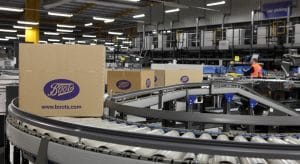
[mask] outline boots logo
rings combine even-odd
[[[182,76],[180,79],[181,82],[185,84],[186,83],[188,83],[189,79],[189,77],[187,76]]]
[[[122,90],[129,90],[127,89],[131,88],[131,82],[127,80],[120,80],[116,83],[116,87]]]
[[[146,81],[146,88],[150,88],[151,86],[151,80],[148,78]]]
[[[74,98],[78,95],[80,90],[78,85],[74,82],[70,80],[64,79],[58,79],[48,82],[44,87],[44,92],[46,96],[52,99],[57,100],[63,101],[65,100],[69,100]]]

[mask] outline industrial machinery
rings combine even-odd
[[[298,53],[297,49],[290,49],[288,54],[284,54],[281,66],[287,77],[298,76],[300,79],[300,55]],[[295,69],[294,70],[291,76],[291,68]]]
[[[105,105],[109,112],[102,118],[47,118],[26,113],[18,108],[18,100],[16,99],[9,105],[7,121],[7,135],[14,151],[21,151],[22,159],[43,163],[50,161],[56,163],[152,163],[156,162],[163,163],[230,163],[234,164],[243,163],[297,163],[300,158],[300,141],[298,131],[300,122],[299,115],[295,108],[289,107],[255,91],[247,85],[255,82],[246,81],[240,82],[224,81],[193,84],[178,85],[139,91],[111,96],[106,99]],[[239,103],[246,105],[248,113],[243,113],[234,107]],[[186,101],[186,108],[180,110],[176,105],[176,101]],[[257,105],[265,111],[261,115],[255,112]],[[279,127],[293,127],[287,131],[282,131]],[[260,125],[266,127],[264,132],[258,131]],[[236,130],[236,126],[245,126],[245,129]],[[16,161],[20,153],[14,153]],[[207,105],[211,102],[211,106]]]

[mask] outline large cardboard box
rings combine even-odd
[[[202,71],[198,70],[155,70],[155,87],[160,87],[174,85],[178,84],[195,83],[201,83],[203,80],[203,75]]]
[[[154,71],[150,70],[108,70],[107,73],[107,84],[109,94],[112,90],[113,93],[123,93],[144,89],[153,88],[154,86]]]
[[[71,45],[57,45],[49,44],[45,45],[29,44],[20,44],[19,48],[20,70],[20,87],[19,91],[20,97],[19,102],[21,110],[42,116],[62,116],[85,117],[99,117],[103,115],[104,97],[104,79],[105,57],[105,46]]]

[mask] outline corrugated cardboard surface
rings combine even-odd
[[[179,84],[183,84],[185,82],[182,82],[181,78],[184,77],[188,77],[189,80],[185,83],[201,83],[203,80],[203,75],[202,71],[198,70],[155,70],[155,75],[157,79],[155,85],[157,87],[167,86]]]
[[[31,113],[43,116],[56,116],[93,117],[98,117],[102,116],[103,112],[104,80],[105,56],[105,46],[69,45],[53,45],[49,44],[45,45],[24,44],[20,44],[20,93],[20,108]],[[44,87],[50,82],[57,79],[66,79],[76,83],[79,87],[79,94],[73,98],[64,100],[57,100],[50,97],[44,91]]]
[[[139,90],[143,89],[152,88],[154,87],[154,71],[146,70],[111,70],[107,71],[107,86],[109,94],[112,90],[113,93],[124,93]],[[121,81],[129,82],[130,83],[130,87],[121,89],[118,87],[117,83]],[[147,87],[146,84],[147,79],[151,80],[150,81],[150,86]]]

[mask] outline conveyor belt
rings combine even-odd
[[[208,163],[212,164],[219,163],[244,164],[257,163],[297,163],[300,158],[300,140],[298,134],[270,134],[266,135],[260,134],[251,134],[239,133],[235,134],[223,133],[212,133],[210,132],[164,128],[140,124],[130,123],[125,120],[121,121],[114,119],[110,120],[102,118],[77,118],[59,117],[51,118],[41,117],[26,113],[17,108],[15,101],[9,107],[9,116],[7,119],[7,134],[9,139],[13,144],[35,156],[38,156],[39,143],[46,140],[48,144],[47,154],[50,161],[61,163],[124,163],[150,163],[154,162],[173,163]],[[152,103],[156,103],[162,89],[165,97],[162,100],[166,101],[172,98],[180,96],[184,93],[214,93],[214,91],[223,92],[229,90],[242,95],[244,91],[251,96],[257,94],[247,88],[237,87],[233,85],[221,84],[228,87],[224,91],[224,86],[205,88],[200,88],[208,84],[190,84],[157,89],[152,89],[126,94],[113,96],[110,100],[106,101],[106,105],[112,109],[117,111],[140,116],[182,121],[206,122],[236,124],[266,125],[279,126],[300,126],[300,120],[298,116],[263,117],[259,116],[240,116],[196,113],[190,112],[176,112],[153,110],[144,108],[128,107],[123,103],[134,103],[139,104],[137,100],[147,103],[146,99],[152,98]],[[274,106],[279,105],[278,110],[291,110],[272,101],[270,105]],[[65,159],[66,156],[70,156],[73,158]],[[244,90],[239,92],[239,89]]]
[[[174,86],[166,88],[148,89],[150,90],[133,92],[127,95],[128,97],[123,96],[125,95],[119,95],[112,97],[113,101],[117,101],[121,100],[125,97],[126,98],[131,97],[135,99],[118,102],[121,104],[128,106],[137,107],[141,108],[156,105],[159,103],[159,95],[152,95],[152,93],[159,93],[162,89],[164,94],[162,96],[162,102],[166,102],[168,101],[185,97],[187,95],[198,95],[219,94],[232,93],[236,94],[252,99],[256,100],[256,101],[269,107],[287,114],[293,116],[300,116],[295,110],[288,107],[271,99],[260,94],[252,90],[252,89],[236,83],[221,83],[221,86],[218,82],[214,85],[210,85],[211,88],[200,88],[209,84],[188,84],[183,87],[182,85]],[[135,98],[143,95],[150,95],[145,97],[139,98]],[[195,89],[195,86],[198,86],[198,89]]]

